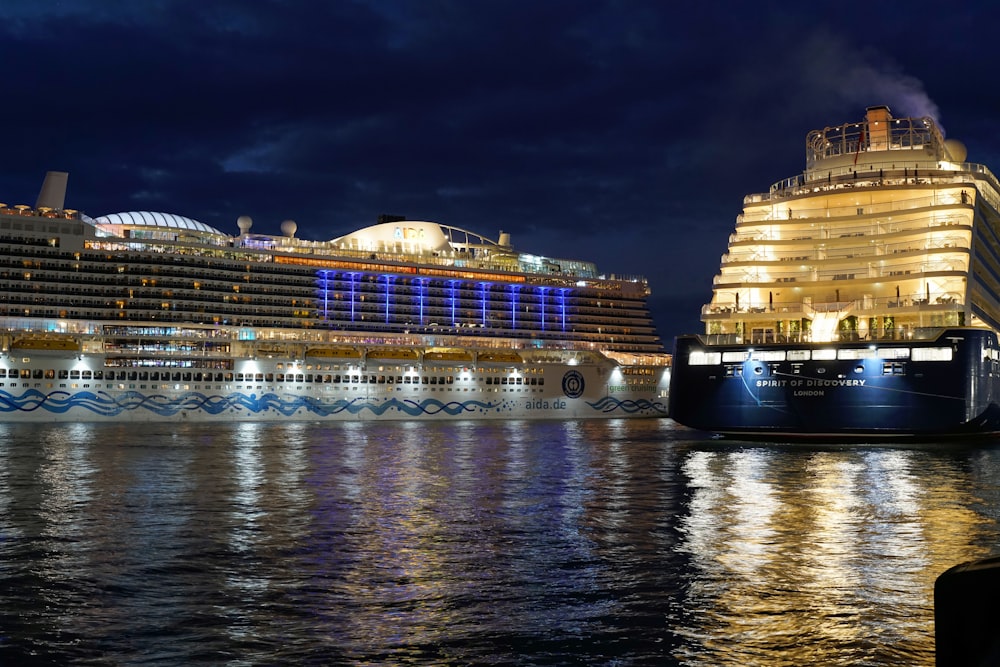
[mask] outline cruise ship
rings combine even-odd
[[[711,301],[703,307],[704,334],[679,336],[675,341],[670,409],[672,419],[691,427],[730,436],[903,438],[970,435],[1000,431],[1000,351],[997,337],[1000,315],[1000,185],[986,165],[966,162],[966,149],[959,141],[945,139],[933,118],[894,118],[887,106],[873,106],[861,120],[807,133],[805,172],[773,184],[767,192],[746,196],[713,286]]]
[[[159,212],[131,211],[92,217],[64,206],[68,173],[49,172],[35,206],[0,204],[0,422],[106,421],[377,420],[632,418],[666,416],[671,362],[655,330],[647,306],[648,284],[641,276],[603,275],[592,262],[552,258],[514,250],[508,233],[494,240],[457,227],[384,215],[375,224],[325,242],[300,239],[294,221],[282,222],[279,234],[257,233],[249,216],[238,217],[232,235],[192,218]]]

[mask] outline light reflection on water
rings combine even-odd
[[[754,448],[693,451],[682,466],[692,492],[689,514],[681,521],[694,572],[686,606],[706,614],[715,632],[692,632],[697,639],[682,651],[700,664],[734,665],[747,663],[778,665],[827,664],[933,664],[933,586],[935,578],[949,565],[986,556],[996,537],[996,524],[973,511],[977,498],[970,487],[963,453],[945,454],[935,450],[866,449],[862,448],[817,450],[759,446]],[[998,482],[995,458],[991,456],[991,487]]]
[[[933,665],[933,580],[950,565],[990,555],[1000,531],[1000,450],[985,446],[898,448],[764,445],[712,440],[660,420],[478,423],[159,425],[136,427],[86,425],[0,426],[0,661],[96,662],[102,664],[378,664],[408,662],[438,664]]]

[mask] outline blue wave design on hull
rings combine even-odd
[[[255,414],[274,411],[288,417],[301,410],[323,418],[345,412],[353,416],[367,410],[379,417],[392,409],[414,417],[444,414],[450,416],[495,410],[501,404],[476,400],[444,402],[433,398],[420,401],[392,398],[384,401],[372,402],[359,398],[327,402],[308,396],[284,399],[273,393],[263,395],[235,393],[225,396],[188,392],[174,399],[160,394],[147,395],[132,391],[123,393],[116,398],[104,392],[73,392],[57,391],[46,394],[32,388],[19,396],[0,390],[0,414],[4,413],[45,411],[56,414],[63,414],[74,409],[85,409],[104,417],[113,417],[129,411],[146,410],[162,417],[170,417],[182,412],[201,411],[211,415],[219,415],[230,409]]]
[[[601,412],[608,413],[614,412],[620,410],[627,414],[634,414],[647,411],[655,412],[667,417],[667,407],[661,402],[644,399],[634,400],[621,400],[607,396],[594,403],[588,402],[589,406]]]
[[[46,394],[35,389],[28,389],[18,396],[0,389],[0,413],[28,413],[42,411],[54,414],[64,414],[75,409],[82,409],[105,418],[115,417],[124,413],[144,410],[161,417],[170,417],[187,412],[201,412],[215,416],[231,411],[254,415],[273,411],[287,417],[303,412],[321,418],[346,413],[354,418],[365,411],[379,417],[393,411],[412,417],[444,415],[452,417],[492,412],[515,411],[517,405],[507,400],[491,401],[470,400],[445,402],[435,398],[421,400],[392,398],[374,402],[364,398],[340,399],[328,402],[309,396],[283,398],[274,393],[254,394],[233,393],[225,396],[188,392],[173,398],[160,394],[147,395],[132,390],[113,396],[105,392],[76,392],[56,391]],[[605,397],[595,402],[587,402],[588,407],[605,414],[620,412],[627,415],[650,412],[666,416],[667,410],[663,403],[646,400],[623,400]]]

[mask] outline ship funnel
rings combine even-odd
[[[868,140],[868,150],[877,151],[887,150],[889,147],[889,133],[890,127],[889,122],[893,119],[890,113],[889,106],[873,106],[867,108],[866,121],[866,132]]]
[[[507,233],[501,231],[499,235],[498,245],[504,247],[511,247],[511,234]]]
[[[36,209],[45,208],[49,208],[63,211],[68,178],[68,172],[61,172],[51,171],[46,173],[35,207]]]

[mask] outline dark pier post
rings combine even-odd
[[[934,594],[936,661],[937,667],[982,667],[1000,665],[1000,634],[997,630],[1000,626],[1000,556],[955,565],[940,575],[935,582]]]

